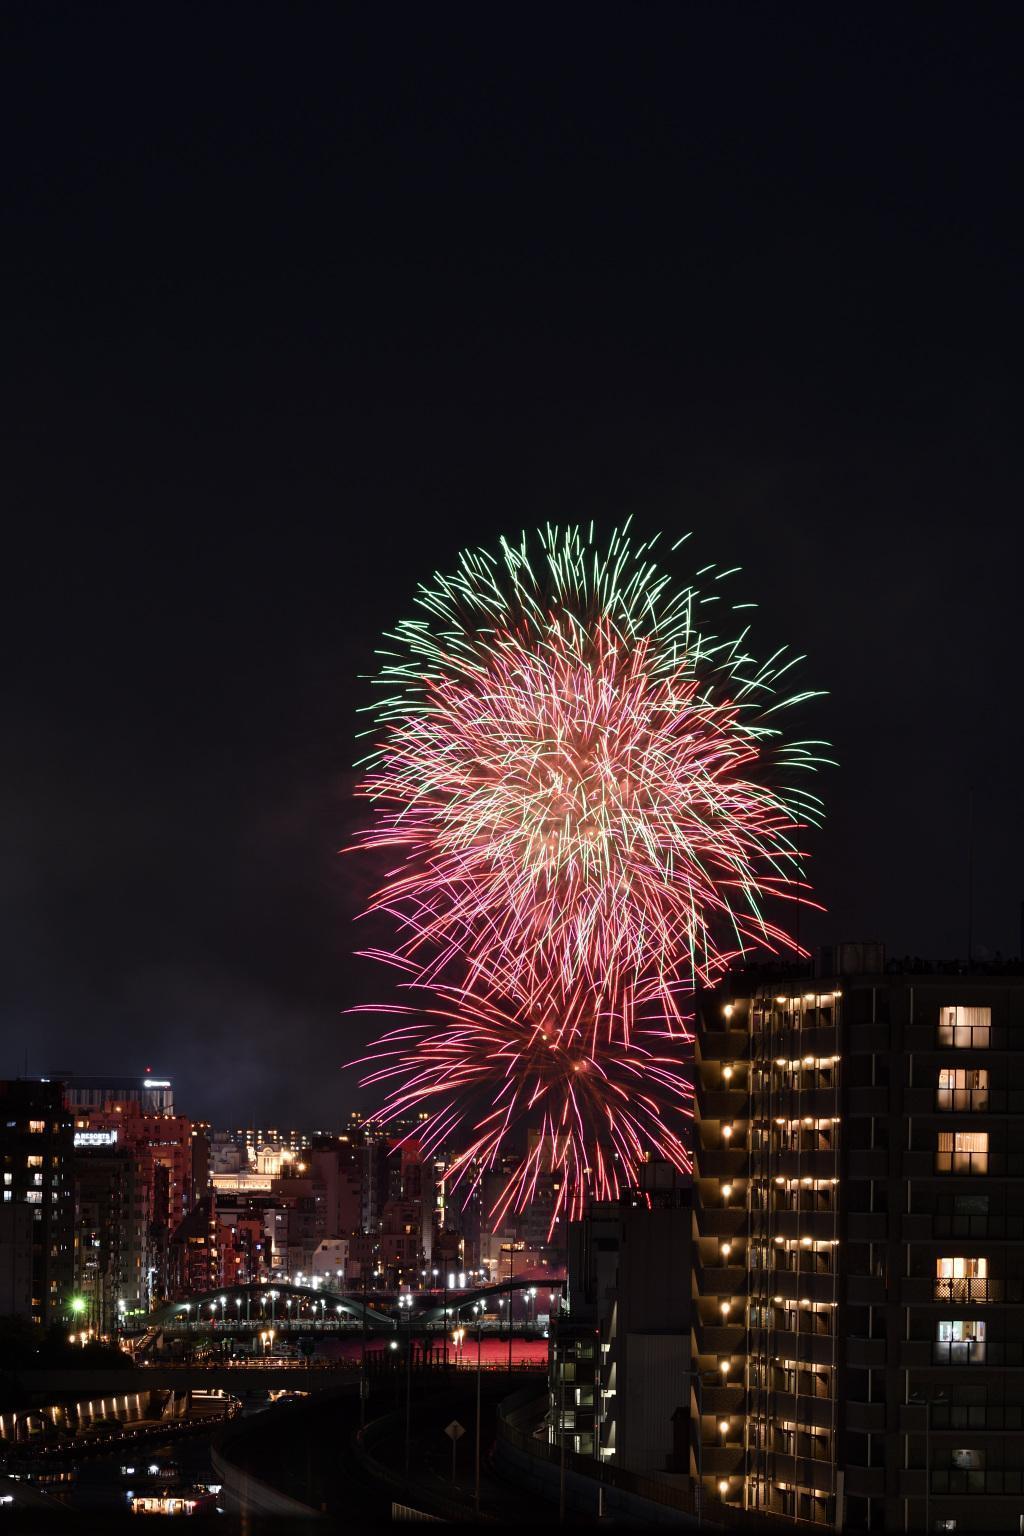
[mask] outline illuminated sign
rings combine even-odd
[[[73,1141],[74,1147],[90,1147],[111,1146],[116,1144],[118,1140],[118,1133],[117,1129],[102,1131],[75,1131]]]
[[[146,1088],[169,1088],[172,1086],[170,1080],[160,1080],[149,1078],[143,1079],[143,1086]]]

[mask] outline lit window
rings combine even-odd
[[[938,1134],[935,1168],[937,1173],[987,1174],[988,1170],[989,1137],[987,1132],[959,1132],[942,1132]]]
[[[988,1071],[984,1069],[964,1069],[944,1068],[939,1071],[936,1101],[936,1107],[940,1110],[961,1110],[984,1111],[988,1105]]]
[[[42,1200],[42,1193],[38,1190],[28,1190],[25,1194],[26,1201],[31,1204],[40,1204]]]
[[[961,1302],[989,1300],[988,1281],[988,1262],[986,1257],[954,1257],[936,1257],[935,1299]]]
[[[37,1120],[33,1119],[28,1121],[28,1129],[31,1134],[41,1134],[45,1133],[47,1123],[43,1120]]]
[[[935,1363],[966,1364],[985,1362],[986,1321],[980,1319],[954,1319],[940,1321],[937,1326],[935,1349]]]
[[[42,1155],[34,1154],[29,1154],[26,1159],[26,1166],[29,1168],[41,1168],[43,1165],[43,1159]]]
[[[958,1048],[988,1048],[990,1041],[991,1011],[990,1007],[967,1007],[957,1006],[941,1008],[938,1032],[938,1044]]]

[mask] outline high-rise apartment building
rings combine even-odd
[[[1024,1030],[1024,976],[965,971],[885,968],[878,945],[837,950],[830,978],[766,981],[703,1000],[695,1041],[694,1354],[692,1471],[707,1494],[744,1507],[855,1530],[1019,1531],[1024,1502]]]
[[[71,1176],[72,1122],[64,1106],[60,1083],[28,1079],[0,1082],[0,1165],[3,1181],[2,1202],[31,1209],[31,1239],[27,1256],[24,1237],[27,1223],[12,1217],[5,1223],[0,1238],[4,1251],[0,1260],[23,1277],[27,1260],[31,1271],[29,1316],[37,1325],[46,1326],[66,1319],[73,1288],[73,1231],[74,1197]],[[21,1295],[24,1287],[20,1281],[11,1290]],[[14,1245],[8,1255],[6,1244]]]

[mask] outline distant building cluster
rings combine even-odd
[[[286,1281],[340,1289],[390,1289],[434,1283],[441,1274],[464,1273],[495,1279],[557,1271],[564,1260],[564,1232],[549,1242],[548,1232],[558,1191],[557,1174],[540,1177],[534,1202],[526,1211],[494,1226],[483,1218],[513,1167],[487,1174],[471,1199],[450,1198],[444,1182],[445,1157],[422,1155],[413,1121],[385,1135],[365,1127],[357,1112],[339,1132],[269,1128],[219,1129],[176,1112],[172,1079],[148,1071],[142,1076],[58,1076],[0,1082],[0,1155],[4,1180],[0,1224],[0,1315],[21,1315],[42,1327],[71,1322],[76,1333],[108,1338],[137,1322],[159,1304],[232,1286]]]

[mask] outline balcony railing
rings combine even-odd
[[[929,1347],[924,1341],[904,1341],[904,1349],[910,1354],[930,1347],[932,1364],[942,1366],[978,1365],[1000,1367],[1024,1367],[1024,1340],[996,1341],[987,1340],[933,1341]]]
[[[989,1110],[989,1089],[971,1089],[937,1088],[935,1099],[935,1106],[937,1111],[965,1111],[981,1112]]]
[[[1003,1301],[1003,1286],[1000,1280],[977,1277],[967,1278],[934,1278],[934,1301],[946,1301],[959,1304],[971,1302],[989,1303]]]
[[[972,1025],[947,1025],[941,1024],[937,1027],[936,1042],[939,1047],[950,1047],[958,1049],[989,1049],[991,1041],[991,1028],[990,1024]]]
[[[985,1470],[951,1468],[947,1469],[933,1469],[931,1473],[931,1494],[938,1495],[982,1494],[997,1495],[1019,1495],[1022,1491],[1022,1478],[1024,1474],[1020,1468],[994,1469]]]
[[[989,1163],[990,1154],[986,1152],[977,1152],[937,1151],[935,1155],[934,1168],[936,1174],[988,1175]]]

